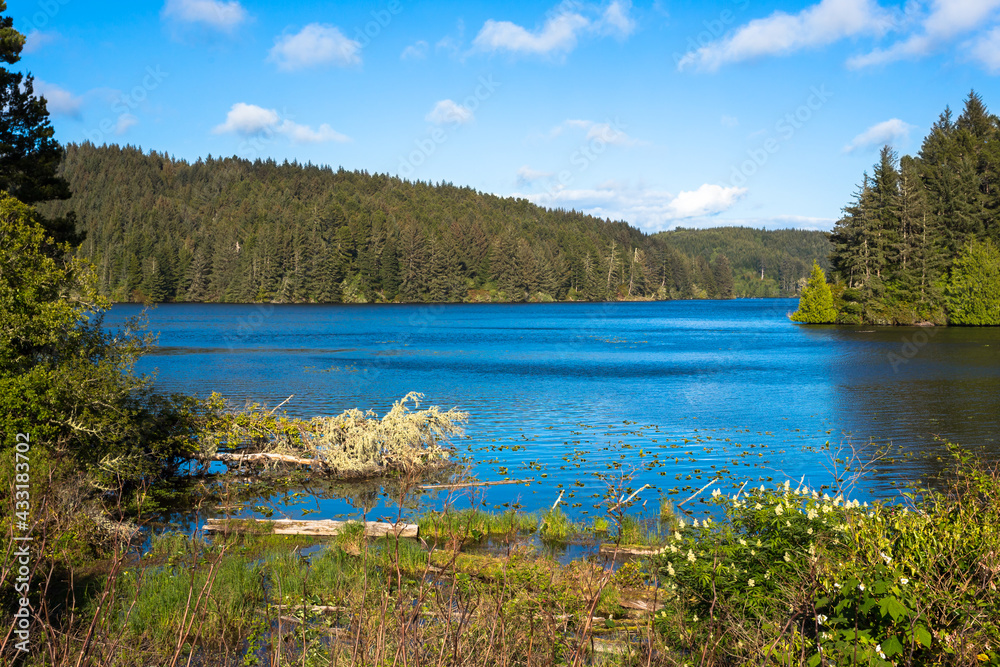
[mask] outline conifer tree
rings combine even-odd
[[[791,321],[810,324],[816,324],[835,323],[837,316],[837,312],[833,302],[832,292],[826,280],[825,274],[818,264],[814,262],[812,272],[808,282],[802,293],[797,311],[790,316]]]

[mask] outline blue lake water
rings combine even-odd
[[[149,311],[150,329],[159,333],[159,349],[139,362],[138,371],[155,373],[158,387],[204,396],[216,390],[240,405],[247,399],[273,405],[295,395],[282,409],[295,416],[332,415],[354,406],[383,413],[410,390],[424,393],[426,404],[469,411],[468,437],[455,443],[480,479],[535,479],[529,484],[488,487],[481,499],[491,506],[516,503],[528,510],[547,508],[564,488],[567,511],[578,518],[595,514],[609,480],[631,470],[630,488],[652,485],[639,496],[655,509],[661,495],[684,499],[717,474],[724,475],[723,491],[740,484],[803,479],[812,487],[831,482],[827,441],[836,449],[853,445],[863,460],[887,441],[913,457],[883,465],[856,488],[856,497],[879,495],[942,465],[944,438],[979,450],[981,455],[1000,459],[1000,329],[942,328],[803,327],[787,321],[796,299],[501,305],[275,305],[167,304]],[[357,513],[347,501],[329,498],[282,510],[294,517],[306,506],[327,517]],[[116,304],[106,322],[115,327],[141,308]],[[442,502],[443,491],[423,497],[430,504]]]

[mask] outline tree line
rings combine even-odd
[[[806,275],[817,248],[829,243],[822,234],[803,245],[806,253],[783,265],[768,258],[766,289],[746,278],[748,262],[756,273],[758,258],[743,257],[737,243],[696,247],[673,242],[672,234],[647,235],[624,222],[605,220],[573,211],[543,209],[523,199],[503,198],[447,183],[412,182],[385,175],[297,163],[207,157],[193,163],[130,146],[96,146],[86,143],[67,145],[60,172],[75,194],[72,200],[47,203],[43,209],[54,216],[76,210],[85,239],[77,252],[96,266],[100,292],[116,301],[327,302],[386,302],[515,301],[717,298],[794,294]],[[735,268],[725,252],[730,246],[739,256]],[[812,233],[789,231],[789,238]]]
[[[963,111],[956,119],[947,107],[924,139],[918,155],[899,157],[891,147],[884,146],[870,174],[866,173],[833,232],[831,264],[839,284],[832,286],[837,307],[837,323],[909,324],[924,321],[961,324],[1000,324],[1000,264],[996,247],[1000,242],[1000,119],[988,111],[981,97],[973,91],[966,98]]]

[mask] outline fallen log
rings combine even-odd
[[[351,525],[362,523],[358,521],[314,520],[293,520],[289,519],[269,520],[233,520],[209,518],[203,528],[205,533],[233,532],[247,532],[261,528],[269,529],[272,534],[289,535],[332,536],[338,535]],[[366,537],[381,537],[391,535],[417,539],[419,528],[417,524],[374,522],[363,522]]]
[[[207,462],[240,463],[267,462],[269,461],[311,466],[316,465],[321,466],[325,465],[322,460],[313,458],[304,458],[281,454],[271,453],[241,453],[219,452],[210,456],[200,456],[196,457],[198,461]]]
[[[617,545],[609,543],[602,543],[599,548],[599,554],[613,554],[639,556],[654,556],[659,555],[665,551],[666,547],[641,546],[637,545]]]

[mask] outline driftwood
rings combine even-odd
[[[220,452],[210,456],[198,456],[197,460],[205,462],[242,463],[265,462],[279,462],[310,466],[314,465],[325,466],[324,461],[313,458],[304,458],[287,455],[272,453],[234,453]]]
[[[271,533],[285,535],[333,536],[343,532],[350,524],[362,523],[358,521],[310,520],[292,520],[288,519],[244,521],[210,518],[203,527],[204,532],[241,532],[260,527],[269,528]],[[418,537],[419,526],[415,524],[374,522],[364,522],[365,535],[369,537],[381,537],[389,535],[414,539]]]
[[[507,480],[483,482],[473,482],[450,484],[423,485],[419,488],[423,490],[446,489],[487,486],[528,483],[534,481],[534,477],[529,479]]]
[[[664,552],[666,548],[662,547],[627,545],[620,546],[608,543],[602,543],[599,548],[599,554],[612,554],[640,556],[653,556],[658,555]]]

